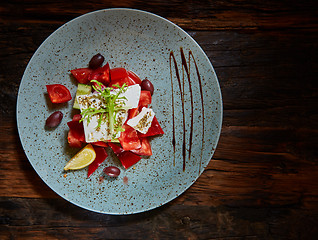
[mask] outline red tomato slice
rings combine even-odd
[[[141,84],[142,80],[140,79],[138,75],[131,71],[127,71],[128,75],[128,76],[131,80],[135,82],[135,84]]]
[[[128,125],[124,123],[123,127],[125,131],[123,132],[121,132],[121,134],[119,138],[120,143],[123,149],[126,151],[140,148],[141,146],[141,144],[136,130]]]
[[[126,69],[124,68],[117,67],[119,68],[114,68],[110,69],[110,76],[111,82],[116,80],[123,79],[127,78],[128,77],[128,73]]]
[[[60,84],[54,84],[50,85],[46,85],[47,91],[49,95],[50,99],[52,103],[63,103],[68,101],[72,99],[70,92],[66,87]]]
[[[106,85],[110,82],[110,70],[109,63],[107,63],[107,64],[94,70],[93,71],[88,77],[89,81],[94,80],[96,80]]]
[[[88,170],[87,178],[89,178],[91,175],[101,164],[108,156],[108,155],[104,147],[100,147],[96,146],[93,145],[94,151],[95,149],[96,156],[95,160],[89,165]]]
[[[152,101],[151,93],[149,91],[143,90],[142,89],[140,96],[139,105],[138,103],[139,107],[139,111],[140,110],[143,108],[141,107],[148,107],[149,103],[150,105]]]
[[[137,84],[134,80],[134,78],[129,76],[132,76],[130,72],[131,71],[128,71],[124,68],[114,68],[110,70],[111,81],[109,85],[111,86],[116,85],[117,85],[121,86],[126,83],[127,85],[128,86],[129,86]]]
[[[91,74],[92,74],[93,70],[89,68],[78,68],[80,69],[75,69],[71,70],[72,75],[74,76],[79,83],[85,84],[89,83],[89,79],[88,79]]]
[[[142,138],[140,139],[141,143],[141,147],[140,149],[132,150],[130,151],[138,155],[147,156],[151,156],[152,154],[151,146],[149,141],[148,138]]]
[[[148,132],[145,134],[143,134],[138,132],[138,136],[141,138],[144,137],[153,136],[161,134],[164,134],[164,132],[161,127],[156,117],[157,116],[155,116],[149,129],[148,128]]]
[[[117,85],[121,86],[126,83],[127,86],[135,85],[135,84],[132,80],[127,77],[127,78],[120,79],[116,80],[110,82],[109,86],[114,87],[112,86]],[[115,86],[114,88],[116,88]]]

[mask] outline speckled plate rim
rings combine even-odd
[[[62,195],[51,186],[49,182],[45,181],[40,175],[36,167],[30,159],[30,157],[26,151],[25,153],[29,161],[33,168],[42,179],[53,191],[66,200],[77,206],[94,212],[113,215],[123,215],[134,214],[143,212],[151,210],[159,207],[173,200],[181,195],[192,186],[193,183],[200,177],[204,170],[207,166],[212,158],[215,150],[219,141],[221,133],[223,118],[223,103],[220,85],[216,73],[215,75],[218,92],[218,96],[220,101],[220,108],[219,110],[220,114],[219,121],[217,126],[219,130],[217,136],[215,140],[214,150],[210,153],[208,161],[203,165],[201,171],[191,183],[183,187],[183,191],[182,191],[163,202],[157,205],[135,211],[125,212],[105,212],[82,205],[77,202]],[[151,15],[167,23],[172,25],[182,32],[186,35],[191,39],[198,49],[202,52],[206,59],[206,61],[210,66],[213,72],[215,72],[213,67],[209,59],[206,55],[201,47],[189,34],[180,27],[174,23],[158,15],[145,11],[135,9],[125,8],[112,8],[108,9],[103,9],[87,13],[77,17],[67,22],[58,28],[51,34],[47,37],[45,41],[41,44],[31,58],[26,68],[25,73],[28,69],[30,64],[37,53],[47,42],[50,38],[54,37],[55,33],[61,29],[75,21],[83,17],[100,12],[114,11],[115,10],[133,11],[145,14]],[[21,133],[19,127],[19,118],[18,113],[20,96],[18,94],[16,110],[16,116],[20,140],[24,149],[25,143],[21,137]],[[19,94],[21,90],[20,88],[23,78],[23,76],[19,88]]]

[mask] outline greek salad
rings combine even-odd
[[[147,79],[141,80],[138,75],[131,71],[121,67],[111,68],[108,62],[103,66],[105,59],[101,54],[97,54],[91,58],[88,67],[79,68],[71,70],[71,74],[76,80],[78,85],[74,100],[73,108],[76,109],[71,121],[67,122],[68,128],[67,140],[70,147],[79,149],[79,152],[73,157],[69,161],[63,170],[74,170],[83,168],[88,166],[88,178],[95,171],[108,156],[105,148],[110,148],[118,158],[125,169],[129,168],[141,160],[142,156],[151,156],[152,152],[149,138],[155,136],[165,134],[156,117],[154,110],[150,107],[154,90],[153,84]],[[45,85],[51,102],[55,104],[67,102],[72,99],[71,93],[66,87],[61,84]],[[46,127],[57,127],[61,122],[63,115],[60,110],[51,114],[46,121]],[[104,168],[105,173],[110,176],[115,177],[120,174],[120,170],[115,166]]]

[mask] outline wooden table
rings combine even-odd
[[[318,234],[318,144],[318,21],[317,0],[304,1],[190,1],[183,3],[179,1],[80,1],[42,1],[38,0],[20,1],[9,1],[0,2],[0,139],[1,239],[93,239],[102,238],[125,239],[129,238],[162,239],[314,239]],[[72,19],[88,12],[111,7],[127,7],[149,11],[171,20],[189,33],[202,47],[211,61],[218,76],[223,96],[224,112],[223,128],[218,146],[213,158],[205,171],[189,190],[173,201],[152,211],[128,216],[115,216],[99,214],[82,209],[66,201],[53,192],[36,174],[25,155],[18,136],[15,111],[18,89],[25,67],[38,46],[54,31],[63,24]]]

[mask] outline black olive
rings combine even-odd
[[[93,69],[97,69],[98,68],[102,65],[104,61],[104,57],[99,53],[95,55],[94,55],[91,59],[89,63],[89,68]]]
[[[150,91],[151,95],[152,95],[154,91],[154,87],[152,83],[147,79],[145,79],[141,82],[140,87],[141,85],[141,90],[145,90]]]

